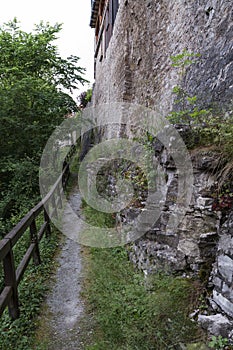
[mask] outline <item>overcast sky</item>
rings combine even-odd
[[[70,55],[75,55],[80,57],[80,66],[84,67],[87,69],[85,78],[93,83],[93,62],[94,32],[89,26],[91,10],[91,0],[68,0],[64,1],[52,0],[5,0],[7,1],[2,1],[0,13],[0,25],[11,20],[15,17],[21,22],[21,28],[25,31],[32,31],[34,24],[38,24],[42,20],[53,25],[57,22],[59,23],[63,23],[63,28],[56,43],[59,49],[61,56],[65,58]],[[77,95],[85,89],[84,87],[80,86],[80,90],[77,91]]]

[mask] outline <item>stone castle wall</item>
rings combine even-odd
[[[116,20],[113,34],[105,57],[101,62],[97,56],[96,65],[96,79],[92,101],[94,106],[99,104],[125,101],[142,105],[146,107],[159,108],[164,116],[174,107],[174,96],[171,88],[180,83],[192,95],[197,95],[199,103],[204,107],[210,107],[216,104],[226,106],[232,104],[233,88],[233,13],[232,0],[122,0]],[[233,236],[232,213],[222,226],[218,215],[211,210],[212,199],[210,193],[210,189],[214,181],[212,174],[212,158],[207,155],[193,159],[195,180],[193,200],[191,206],[177,232],[172,235],[166,234],[166,218],[169,213],[169,204],[162,214],[158,225],[146,234],[144,238],[133,245],[130,255],[132,261],[142,269],[147,270],[160,268],[165,266],[169,269],[198,271],[208,260],[215,261],[213,267],[211,281],[213,288],[213,294],[211,302],[216,311],[233,318]],[[175,68],[171,66],[171,56],[181,53],[183,49],[196,53],[200,53],[201,57],[196,64],[190,66],[182,78]],[[162,150],[161,164],[167,173],[170,180],[169,190],[171,194],[176,192],[176,170],[166,162],[166,150]]]
[[[212,171],[218,160],[215,154],[210,151],[203,151],[192,156],[194,179],[192,198],[183,220],[175,230],[171,230],[167,228],[168,219],[172,214],[177,201],[178,183],[178,173],[173,161],[165,148],[161,152],[158,156],[158,147],[157,150],[157,159],[164,173],[168,180],[166,185],[167,189],[166,201],[161,211],[160,217],[153,228],[141,239],[133,244],[129,255],[131,259],[138,268],[148,272],[148,273],[160,270],[187,274],[206,273],[206,269],[210,269],[210,264],[214,262],[216,253],[218,237],[218,229],[220,222],[220,218],[219,213],[212,210],[214,200],[213,196],[215,181]]]
[[[160,107],[165,115],[172,107],[173,101],[172,88],[181,80],[176,68],[171,67],[171,56],[179,54],[185,47],[188,51],[202,54],[198,64],[192,65],[183,79],[186,88],[192,95],[197,95],[200,101],[204,100],[207,107],[215,102],[229,103],[233,95],[233,22],[232,0],[125,0],[121,1],[112,37],[104,59],[100,62],[98,57],[96,63],[96,80],[93,100],[95,104],[112,101],[128,101],[151,107]]]

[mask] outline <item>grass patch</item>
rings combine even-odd
[[[85,294],[90,310],[94,315],[97,325],[95,331],[95,343],[86,349],[91,350],[121,350],[177,349],[178,344],[198,341],[201,335],[196,324],[190,320],[188,316],[191,311],[191,302],[193,295],[193,281],[160,273],[153,275],[146,279],[142,273],[134,268],[128,259],[128,254],[124,247],[103,249],[91,248],[90,252],[89,277]],[[98,219],[100,214],[85,205],[84,210],[85,215],[89,216],[89,220],[102,225],[103,218]],[[108,215],[101,213],[107,217],[105,223],[112,218]]]
[[[17,320],[13,321],[10,318],[8,314],[8,310],[6,309],[0,320],[0,331],[1,335],[0,342],[0,349],[3,350],[15,349],[20,350],[31,350],[34,339],[34,336],[37,324],[37,317],[39,313],[41,305],[49,288],[48,279],[50,277],[54,267],[55,269],[54,255],[57,249],[60,238],[57,230],[53,229],[52,235],[48,238],[45,238],[41,241],[40,248],[42,263],[38,266],[34,266],[33,263],[30,263],[19,286],[20,316]]]
[[[99,227],[104,227],[109,228],[114,227],[115,223],[115,218],[114,214],[107,213],[99,211],[91,207],[83,200],[82,201],[82,210],[85,215],[86,222],[91,225]]]
[[[143,274],[135,270],[128,260],[127,251],[123,248],[116,248],[112,249],[91,249],[91,265],[90,269],[88,301],[92,311],[93,311],[99,326],[96,336],[99,338],[94,346],[87,349],[141,349],[174,349],[180,343],[188,343],[197,340],[199,335],[197,326],[188,318],[190,301],[193,287],[191,282],[182,278],[174,277],[163,274],[158,274],[151,276],[149,280],[145,281]]]

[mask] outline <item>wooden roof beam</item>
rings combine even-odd
[[[92,0],[92,10],[91,15],[90,26],[93,28],[95,28],[97,18],[98,14],[99,4],[100,4],[100,0]]]

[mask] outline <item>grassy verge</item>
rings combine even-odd
[[[53,258],[58,246],[59,238],[59,232],[54,229],[50,238],[44,238],[40,246],[41,257],[42,261],[41,265],[36,267],[31,262],[25,273],[22,281],[19,286],[20,313],[20,318],[14,321],[11,320],[6,309],[0,320],[0,350],[31,350],[34,339],[35,330],[37,325],[37,317],[39,313],[42,302],[49,288],[48,279],[51,275],[55,263]]]
[[[129,261],[125,248],[102,249],[90,248],[89,276],[86,295],[90,310],[94,315],[97,324],[94,337],[96,343],[87,348],[91,350],[120,349],[124,350],[175,349],[181,343],[190,343],[200,338],[200,333],[196,324],[189,319],[188,315],[191,311],[193,299],[194,282],[189,280],[159,273],[146,278],[141,272],[136,270]],[[84,212],[90,222],[98,222],[99,213],[84,205]],[[102,213],[99,224],[103,224]],[[111,218],[106,218],[105,222],[111,222]]]

